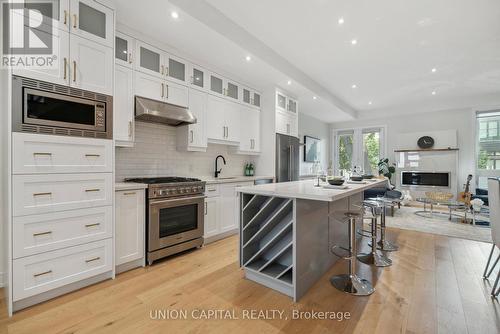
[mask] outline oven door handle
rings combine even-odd
[[[150,200],[150,205],[155,206],[159,204],[170,203],[184,201],[196,200],[200,199],[204,199],[208,196],[202,195],[198,196],[190,197],[183,197],[170,199],[160,200]]]

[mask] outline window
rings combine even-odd
[[[384,155],[385,142],[383,140],[384,127],[376,127],[374,128],[363,128],[340,130],[335,131],[335,140],[334,151],[336,174],[343,174],[347,171],[351,171],[356,167],[362,169],[364,173],[378,175],[378,162]]]
[[[477,131],[476,146],[476,183],[479,188],[487,188],[487,177],[500,177],[500,135],[499,131],[500,123],[500,110],[493,111],[477,112],[476,117],[476,127]]]

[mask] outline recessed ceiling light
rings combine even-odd
[[[372,105],[372,101],[369,101],[368,104],[371,105]]]
[[[351,42],[352,45],[356,45],[357,44],[357,40],[356,39],[352,39]]]
[[[432,95],[436,95],[436,91],[432,91],[431,95],[432,93]]]
[[[313,96],[313,100],[316,100],[318,98],[315,96]]]
[[[172,11],[171,13],[171,17],[175,19],[176,19],[180,16],[179,15],[176,11]]]
[[[340,25],[344,24],[344,19],[345,18],[341,17],[338,19],[338,24]]]
[[[247,62],[251,61],[251,55],[250,57],[249,55],[245,57],[246,61],[249,61]]]
[[[291,85],[292,83],[291,79],[290,81],[289,79],[287,82],[288,85]]]
[[[353,89],[357,88],[357,86],[358,85],[354,84],[351,86]]]
[[[436,68],[432,68],[431,72],[434,73],[438,70]]]

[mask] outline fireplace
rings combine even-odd
[[[404,186],[432,187],[450,187],[450,172],[434,172],[412,171],[401,171],[401,185]]]

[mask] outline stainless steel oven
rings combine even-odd
[[[74,88],[17,76],[13,76],[12,94],[13,130],[19,132],[31,132],[49,134],[89,137],[112,139],[112,97],[105,95],[81,90]]]
[[[203,242],[205,207],[205,182],[193,178],[177,177],[155,177],[151,178],[136,178],[126,179],[127,182],[136,182],[148,184],[147,197],[146,251],[148,264],[151,265],[155,260],[193,248],[202,246]]]
[[[153,200],[149,200],[149,221],[148,244],[148,253],[153,254],[158,250],[160,257],[165,256],[162,250],[169,247],[200,238],[203,236],[204,210],[204,200],[205,196],[201,195],[199,196]]]

